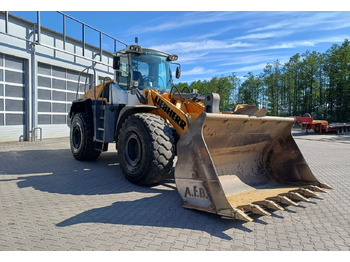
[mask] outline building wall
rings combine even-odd
[[[113,71],[112,67],[113,53],[103,52],[102,61],[100,61],[100,52],[99,48],[86,44],[83,52],[82,42],[67,36],[64,44],[63,35],[47,28],[41,27],[40,44],[36,43],[39,37],[34,23],[9,14],[8,25],[8,33],[5,32],[5,13],[0,11],[0,142],[7,141],[31,140],[35,137],[39,137],[41,127],[43,139],[57,137],[69,136],[69,129],[66,124],[66,117],[72,101],[76,98],[79,74],[81,83],[93,86],[106,76],[113,78]],[[94,70],[90,69],[81,74],[83,70],[93,65]],[[81,96],[85,88],[81,87],[78,95]]]

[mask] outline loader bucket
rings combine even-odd
[[[291,128],[294,122],[294,118],[274,117],[262,117],[234,114],[225,114],[203,113],[192,123],[188,130],[180,139],[177,146],[178,158],[175,170],[175,179],[177,188],[184,201],[184,207],[196,209],[218,214],[224,217],[251,221],[250,213],[265,215],[271,214],[265,209],[284,210],[281,204],[298,205],[297,201],[308,201],[307,196],[317,196],[316,191],[325,192],[324,188],[332,189],[329,185],[319,182],[311,171],[294,140],[291,134]]]

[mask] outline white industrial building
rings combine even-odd
[[[89,83],[93,84],[102,82],[105,76],[113,78],[112,64],[113,60],[113,52],[116,52],[117,44],[120,50],[125,47],[124,43],[63,13],[59,12],[62,17],[62,34],[40,25],[40,12],[37,12],[37,22],[32,22],[6,12],[0,12],[0,142],[9,141],[32,141],[37,139],[69,136],[69,129],[66,124],[66,117],[72,101],[76,98],[79,77],[82,84]],[[66,35],[66,22],[67,18],[81,24],[82,32],[82,39],[75,39]],[[85,43],[85,27],[97,32],[99,46],[93,46]],[[102,49],[102,40],[106,37],[114,41],[114,51],[109,52]],[[79,95],[83,94],[84,89],[81,85]],[[87,67],[91,68],[84,71]]]

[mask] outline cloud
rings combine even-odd
[[[290,22],[274,22],[274,23],[263,27],[255,28],[247,31],[250,33],[260,32],[264,31],[280,29],[286,29],[284,28],[290,25]]]
[[[281,37],[293,34],[295,32],[293,31],[288,31],[285,30],[281,31],[274,31],[261,33],[257,33],[245,35],[238,37],[235,38],[235,40],[246,40],[250,39],[254,40],[259,39],[274,38]]]
[[[221,28],[217,28],[215,31],[205,34],[203,34],[195,36],[195,38],[199,40],[204,39],[209,39],[218,36],[222,34],[230,31],[234,29],[239,28],[237,25],[233,25],[225,27]],[[193,36],[190,37],[193,39]]]
[[[180,62],[185,64],[198,63],[198,61],[207,60],[208,52],[194,52],[190,53],[184,54],[179,57],[179,60]]]
[[[322,30],[334,30],[346,28],[350,27],[350,23],[349,21],[345,21],[341,20],[339,23],[335,23],[326,27],[323,27]]]
[[[187,41],[178,42],[170,44],[160,45],[151,47],[151,48],[166,51],[164,52],[169,52],[174,51],[183,53],[190,52],[200,51],[217,50],[227,49],[241,47],[247,47],[251,46],[251,44],[243,42],[230,42],[223,40],[203,40],[201,41]]]
[[[172,30],[191,26],[201,24],[212,23],[216,22],[232,20],[238,19],[242,16],[238,13],[232,12],[188,12],[184,13],[181,13],[174,21],[168,22],[159,23],[159,19],[150,22],[152,25],[148,26],[142,25],[144,26],[132,29],[137,32],[143,32],[141,33],[152,32],[159,32]],[[167,19],[163,19],[164,21],[169,20]]]
[[[249,43],[247,43],[250,47],[244,49],[244,52],[261,52],[270,50],[289,49],[293,49],[307,47],[312,47],[322,43],[327,43],[331,44],[343,42],[345,39],[349,39],[349,35],[339,35],[337,36],[332,36],[321,38],[312,39],[298,40],[292,40],[288,41],[280,42],[279,43],[275,41],[273,42],[274,44],[269,43],[259,44],[254,45]],[[232,53],[242,52],[242,50],[236,49],[232,49],[226,52],[234,52]]]
[[[265,68],[266,67],[266,63],[263,63],[259,64],[253,65],[237,68],[233,70],[230,71],[234,72],[232,71],[237,72],[248,72],[252,71],[261,70]]]
[[[316,44],[325,43],[337,43],[345,41],[343,40],[345,39],[349,37],[350,36],[345,35],[342,35],[338,36],[334,36],[316,39],[306,40],[301,40],[295,41],[285,42],[268,47],[268,49],[280,49],[293,48],[309,46],[315,46]]]
[[[277,31],[275,30],[284,30],[282,32],[286,32],[286,35],[301,32],[313,30],[314,31],[326,31],[340,29],[350,27],[349,16],[349,12],[284,12],[280,13],[276,13],[277,16],[272,20],[266,20],[266,25],[261,27],[255,28],[248,30],[248,33],[263,33],[263,32],[267,34],[272,33]],[[276,17],[283,16],[278,23],[276,21]]]
[[[179,63],[187,66],[188,70],[181,72],[185,79],[194,78],[202,79],[217,74],[228,74],[234,72],[244,75],[248,72],[257,72],[264,69],[267,63],[279,60],[282,64],[288,61],[293,52],[303,53],[308,48],[317,50],[324,43],[331,45],[349,39],[349,35],[335,29],[340,29],[350,27],[350,21],[348,17],[348,12],[239,12],[240,18],[236,17],[236,12],[196,12],[182,14],[168,22],[160,23],[151,29],[143,28],[147,30],[170,30],[187,27],[187,29],[170,32],[175,36],[186,31],[191,30],[184,39],[183,34],[172,42],[168,43],[164,40],[154,44],[151,48],[179,54]],[[214,23],[222,21],[227,21],[227,23]],[[241,19],[244,14],[247,19]],[[201,27],[194,27],[194,25],[201,25]]]
[[[265,63],[272,62],[276,57],[275,61],[278,57],[279,60],[287,60],[291,57],[284,54],[264,53],[260,54],[244,55],[242,55],[236,56],[234,60],[235,61],[219,64],[219,66],[230,66],[235,65],[254,64],[256,63],[267,62]],[[226,55],[226,61],[228,60]]]
[[[182,72],[183,77],[184,76],[189,75],[195,75],[210,74],[215,73],[215,70],[211,69],[207,69],[203,67],[194,67],[194,68],[188,71],[187,71]]]

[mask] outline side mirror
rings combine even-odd
[[[120,57],[116,56],[114,56],[113,59],[113,69],[115,70],[119,70],[120,68]]]
[[[181,69],[179,65],[176,69],[176,78],[179,79],[181,74]]]

